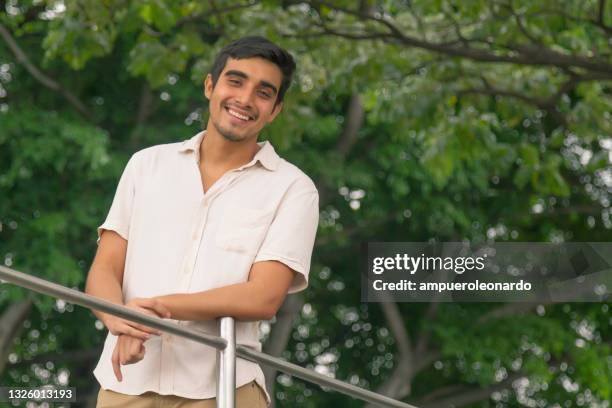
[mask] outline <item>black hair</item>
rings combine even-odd
[[[259,36],[249,36],[238,39],[227,45],[218,53],[214,60],[211,72],[213,87],[214,87],[229,58],[238,59],[260,57],[273,63],[279,67],[282,73],[283,77],[279,91],[275,102],[275,106],[282,102],[285,94],[291,83],[296,64],[291,54],[274,43],[263,37]]]

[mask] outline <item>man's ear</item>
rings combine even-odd
[[[206,98],[210,100],[210,99],[213,89],[212,75],[208,73],[204,81],[204,94]]]
[[[281,111],[283,106],[283,102],[280,102],[274,107],[272,112],[267,122],[270,123],[272,122]]]

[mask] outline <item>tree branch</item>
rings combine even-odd
[[[298,293],[286,296],[285,300],[278,312],[276,316],[276,322],[272,329],[273,335],[270,335],[263,346],[263,351],[270,355],[278,357],[285,350],[293,329],[293,324],[297,315],[298,315],[304,304],[304,296]],[[276,375],[277,371],[274,367],[264,366],[263,370],[266,381],[266,387],[272,395],[276,381]],[[272,403],[269,408],[274,408],[276,398],[272,397]]]
[[[416,348],[414,353],[415,357],[415,373],[419,371],[427,366],[442,354],[438,350],[432,354],[426,354],[428,348],[431,332],[430,328],[425,327],[419,334]],[[439,300],[444,295],[440,292],[436,292],[432,298],[431,302],[425,317],[423,320],[428,322],[430,321],[434,321],[436,315],[439,309]],[[446,280],[448,277],[447,271],[443,271],[442,277]],[[442,255],[444,257],[450,255],[447,248]],[[460,237],[456,237],[452,240],[458,241]]]
[[[509,303],[503,305],[481,316],[475,323],[477,325],[482,325],[492,320],[529,312],[534,308],[540,305],[547,305],[560,302],[571,301],[582,295],[593,293],[591,287],[584,285],[576,285],[569,281],[564,281],[564,286],[557,289],[549,296],[537,302]]]
[[[431,332],[428,328],[424,328],[421,332],[418,339],[417,344],[415,351],[415,356],[423,356],[428,346],[429,339]],[[439,303],[437,299],[433,299],[429,306],[424,321],[434,321],[436,315],[439,308]],[[440,292],[436,293],[436,297],[440,297]],[[415,357],[418,359],[420,357]]]
[[[153,93],[147,81],[145,81],[142,86],[139,105],[137,116],[135,122],[136,127],[144,125],[147,120],[152,113],[153,103],[154,102]]]
[[[557,9],[543,8],[538,10],[538,12],[534,12],[534,15],[541,14],[548,14],[560,16],[571,21],[583,24],[585,23],[592,24],[601,29],[608,35],[612,35],[612,27],[605,25],[603,21],[603,15],[604,10],[601,9],[602,5],[601,3],[605,3],[605,0],[600,2],[599,7],[601,11],[602,20],[599,22],[599,17],[595,19],[589,19],[577,17],[567,13],[561,9]],[[599,16],[599,10],[598,13]]]
[[[483,88],[470,88],[459,90],[457,93],[458,96],[468,94],[478,94],[492,96],[503,96],[515,98],[544,110],[555,120],[555,122],[564,127],[567,127],[567,119],[561,113],[556,110],[554,106],[551,107],[548,100],[541,99],[525,95],[519,92],[498,89],[491,87],[487,87]]]
[[[138,141],[142,134],[142,127],[153,112],[154,108],[154,100],[153,93],[147,81],[143,81],[141,90],[137,114],[134,123],[134,127],[129,138],[129,144],[134,147],[138,145]]]
[[[462,384],[454,384],[445,386],[438,388],[422,397],[418,400],[422,404],[428,402],[434,401],[443,397],[447,396],[452,393],[456,393],[463,392],[467,390],[466,386]]]
[[[331,34],[336,36],[358,40],[364,40],[381,39],[389,42],[406,46],[420,48],[454,57],[461,57],[481,62],[508,63],[535,66],[546,66],[564,68],[580,68],[593,72],[608,74],[612,71],[612,64],[604,60],[595,58],[575,55],[567,55],[542,46],[535,46],[528,44],[510,44],[506,46],[515,53],[505,55],[497,54],[487,50],[470,46],[457,47],[455,42],[449,44],[432,42],[405,35],[394,23],[384,16],[370,15],[364,15],[357,11],[335,6],[329,3],[311,0],[310,4],[323,4],[333,9],[356,17],[361,19],[374,21],[386,27],[389,31],[383,32],[378,31],[374,32],[350,33],[339,31],[321,24],[316,24],[323,28],[323,32],[314,33],[318,35]]]
[[[211,9],[215,15],[220,26],[222,32],[226,31],[225,30],[225,22],[223,16],[223,14],[219,9],[217,5],[215,0],[209,0],[210,5]]]
[[[364,109],[360,97],[358,93],[353,93],[350,98],[349,105],[346,117],[346,121],[341,135],[336,146],[336,151],[340,153],[343,157],[346,156],[356,142],[357,138],[358,132],[362,126],[364,118]]]
[[[388,297],[380,305],[386,320],[396,342],[400,358],[412,366],[412,358],[413,360],[411,339],[405,326],[403,318],[399,310],[397,303],[392,300],[386,293],[382,295]]]
[[[273,356],[279,356],[285,348],[292,332],[293,328],[293,324],[304,303],[304,299],[302,295],[288,295],[277,315],[277,321],[273,328],[274,336],[271,336],[264,347],[264,351]],[[364,110],[360,100],[359,95],[355,93],[351,97],[345,123],[344,129],[336,146],[336,150],[342,158],[346,157],[350,150],[354,145],[356,141],[358,132],[363,123],[364,115]],[[269,368],[265,368],[264,371],[268,389],[272,391],[274,387],[276,375],[276,370]],[[327,197],[334,192],[328,187],[319,182],[317,186],[320,196],[320,202],[324,204]],[[321,245],[320,240],[316,245]]]
[[[101,350],[97,347],[93,348],[80,350],[69,350],[62,352],[51,352],[37,355],[30,359],[24,360],[9,364],[9,367],[14,368],[29,367],[33,364],[44,364],[50,361],[57,363],[72,363],[79,362],[77,363],[90,362],[98,358],[99,358]]]
[[[468,46],[469,44],[469,40],[463,36],[462,32],[461,31],[461,27],[457,21],[452,15],[452,14],[445,10],[445,7],[442,7],[442,11],[445,16],[451,23],[455,34],[459,40],[464,46]]]
[[[23,323],[30,311],[32,305],[33,297],[31,292],[29,292],[25,300],[11,304],[0,317],[0,374],[4,371],[8,358],[7,358],[13,346],[13,342],[16,337],[18,337],[23,329]]]
[[[413,2],[407,2],[407,7],[417,23],[418,31],[419,31],[421,35],[423,40],[427,40],[427,36],[422,19],[420,17],[415,11]]]
[[[211,3],[211,9],[206,11],[201,14],[187,16],[182,18],[177,21],[177,28],[187,23],[196,22],[200,20],[203,16],[214,15],[220,18],[223,14],[232,12],[253,7],[259,4],[261,2],[258,0],[253,0],[245,4],[237,4],[231,5],[224,7],[214,7],[217,5]],[[207,24],[206,22],[203,23]]]
[[[599,0],[598,5],[597,22],[603,26],[604,24],[604,20],[605,6],[606,0]]]
[[[17,61],[40,83],[51,90],[59,93],[83,116],[88,120],[93,122],[93,115],[85,105],[85,104],[78,99],[78,97],[68,90],[55,80],[38,69],[30,60],[23,50],[19,46],[12,36],[8,29],[4,25],[0,23],[0,35],[14,55]]]
[[[397,310],[396,304],[392,302],[389,294],[382,294],[388,298],[382,304],[383,310],[390,328],[398,344],[398,348],[400,352],[400,357],[395,370],[391,376],[384,384],[379,387],[378,392],[396,399],[402,399],[411,394],[412,381],[415,375],[434,361],[439,358],[441,354],[439,350],[426,354],[426,343],[422,343],[416,350],[413,349],[401,315],[393,309],[393,304]],[[450,249],[445,248],[440,256],[444,258],[449,253]],[[435,315],[438,306],[429,309],[431,314]],[[438,300],[437,297],[431,300],[436,304]],[[447,271],[443,271],[446,278],[448,275]],[[424,336],[420,336],[420,343]],[[421,354],[416,354],[418,349]],[[427,332],[424,337],[428,337]]]
[[[478,402],[490,397],[493,392],[505,389],[512,385],[514,381],[524,376],[523,374],[516,374],[510,375],[504,380],[498,383],[485,388],[470,389],[456,394],[451,395],[442,399],[428,403],[417,403],[417,405],[423,408],[440,408],[459,407]]]
[[[547,98],[540,98],[529,96],[516,91],[504,90],[495,88],[488,82],[484,76],[480,76],[485,88],[471,88],[460,90],[457,94],[468,94],[473,93],[494,96],[507,96],[524,101],[546,111],[550,116],[554,118],[557,123],[563,126],[567,126],[567,120],[557,109],[557,105],[562,96],[574,90],[579,83],[596,80],[607,79],[612,79],[612,74],[598,74],[600,73],[579,76],[569,70],[569,79],[561,85],[554,94]]]
[[[476,321],[476,325],[481,325],[486,323],[492,320],[526,313],[529,312],[538,305],[543,303],[533,302],[526,302],[522,303],[511,303],[505,304],[497,308],[490,311],[483,315]]]
[[[507,9],[513,17],[521,33],[528,39],[534,43],[539,44],[537,45],[543,46],[541,41],[528,31],[524,24],[523,24],[521,16],[517,13],[512,5],[512,0],[508,3],[498,3],[503,7]]]
[[[397,213],[390,213],[384,217],[379,217],[374,219],[373,221],[366,224],[357,225],[353,225],[345,229],[338,231],[337,235],[341,235],[346,238],[350,238],[355,236],[364,231],[369,231],[374,228],[381,226],[387,222],[392,220],[401,215],[401,211]],[[318,246],[326,245],[330,243],[334,240],[336,234],[330,234],[317,239],[316,244]]]

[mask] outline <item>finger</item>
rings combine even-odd
[[[143,344],[144,343],[140,343],[140,346],[138,350],[136,350],[135,354],[134,352],[133,363],[135,363],[142,360],[144,358],[146,349],[145,348]]]
[[[143,342],[136,338],[126,337],[126,340],[124,341],[120,350],[120,361],[122,365],[132,364],[136,363],[144,358],[144,349]]]
[[[159,301],[155,300],[153,304],[153,310],[161,317],[165,318],[169,318],[171,315],[171,313],[169,309]]]
[[[142,341],[144,341],[149,340],[152,336],[152,335],[157,333],[155,333],[145,332],[137,329],[131,328],[132,329],[128,331],[127,335],[137,338]]]
[[[153,334],[160,335],[161,333],[160,331],[140,323],[125,319],[122,319],[122,322],[131,326],[139,330],[147,332]],[[129,308],[149,316],[157,317],[161,317],[153,310],[132,303],[129,306]],[[120,331],[120,329],[116,329],[116,331]],[[128,332],[124,334],[129,334]]]
[[[161,335],[161,331],[143,324],[128,320],[125,320],[125,323],[130,326],[140,331],[156,335]],[[145,309],[137,309],[141,311]],[[157,317],[156,315],[153,316]]]
[[[159,317],[156,313],[156,312],[150,309],[144,307],[138,306],[133,306],[134,309],[145,314],[150,316]]]
[[[122,375],[119,362],[118,348],[116,346],[113,352],[112,359],[111,358],[114,373],[118,381],[121,382],[122,380]]]
[[[118,328],[118,336],[129,336],[138,338],[144,341],[150,339],[154,333],[150,333],[142,331],[132,326],[126,322]]]
[[[133,326],[141,330],[145,330],[149,331],[153,334],[160,335],[162,334],[160,330],[146,326],[146,325],[133,322],[130,322]],[[137,310],[154,317],[160,317],[155,312],[145,308],[137,307],[136,311]]]
[[[143,325],[127,320],[122,320],[115,325],[113,335],[117,336],[124,335],[130,335],[141,338],[146,339],[148,335],[157,334],[161,334],[161,333],[153,329]]]
[[[144,359],[146,349],[145,349],[144,345],[142,346],[140,351],[137,355],[137,361]]]
[[[152,309],[155,302],[153,298],[136,298],[134,299],[133,299],[129,302],[131,305],[143,307],[150,309]]]
[[[130,322],[126,323],[127,328],[125,334],[130,336],[139,338],[143,340],[147,340],[153,335],[161,335],[160,331],[141,324]]]
[[[126,359],[126,342],[128,342],[129,338],[130,337],[125,336],[121,336],[121,340],[118,344],[118,355],[119,365],[125,365]]]
[[[128,365],[137,362],[137,360],[135,359],[138,352],[134,352],[129,349],[130,345],[124,343],[124,347],[120,353],[120,364],[123,365]]]
[[[138,339],[130,339],[129,343],[128,348],[130,355],[136,356],[140,353],[142,348],[143,342]]]
[[[134,304],[143,307],[145,307],[156,312],[159,317],[163,317],[168,318],[171,316],[170,310],[158,300],[151,298],[146,298],[144,299],[134,299]]]

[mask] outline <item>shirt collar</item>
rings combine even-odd
[[[239,169],[247,168],[253,165],[258,161],[267,169],[274,172],[277,169],[280,159],[273,146],[269,141],[257,142],[260,147],[259,151],[258,151],[250,162],[240,167]],[[179,146],[178,152],[186,152],[191,151],[195,153],[198,160],[199,160],[199,147],[207,131],[205,130],[198,133],[191,138],[182,142]]]

